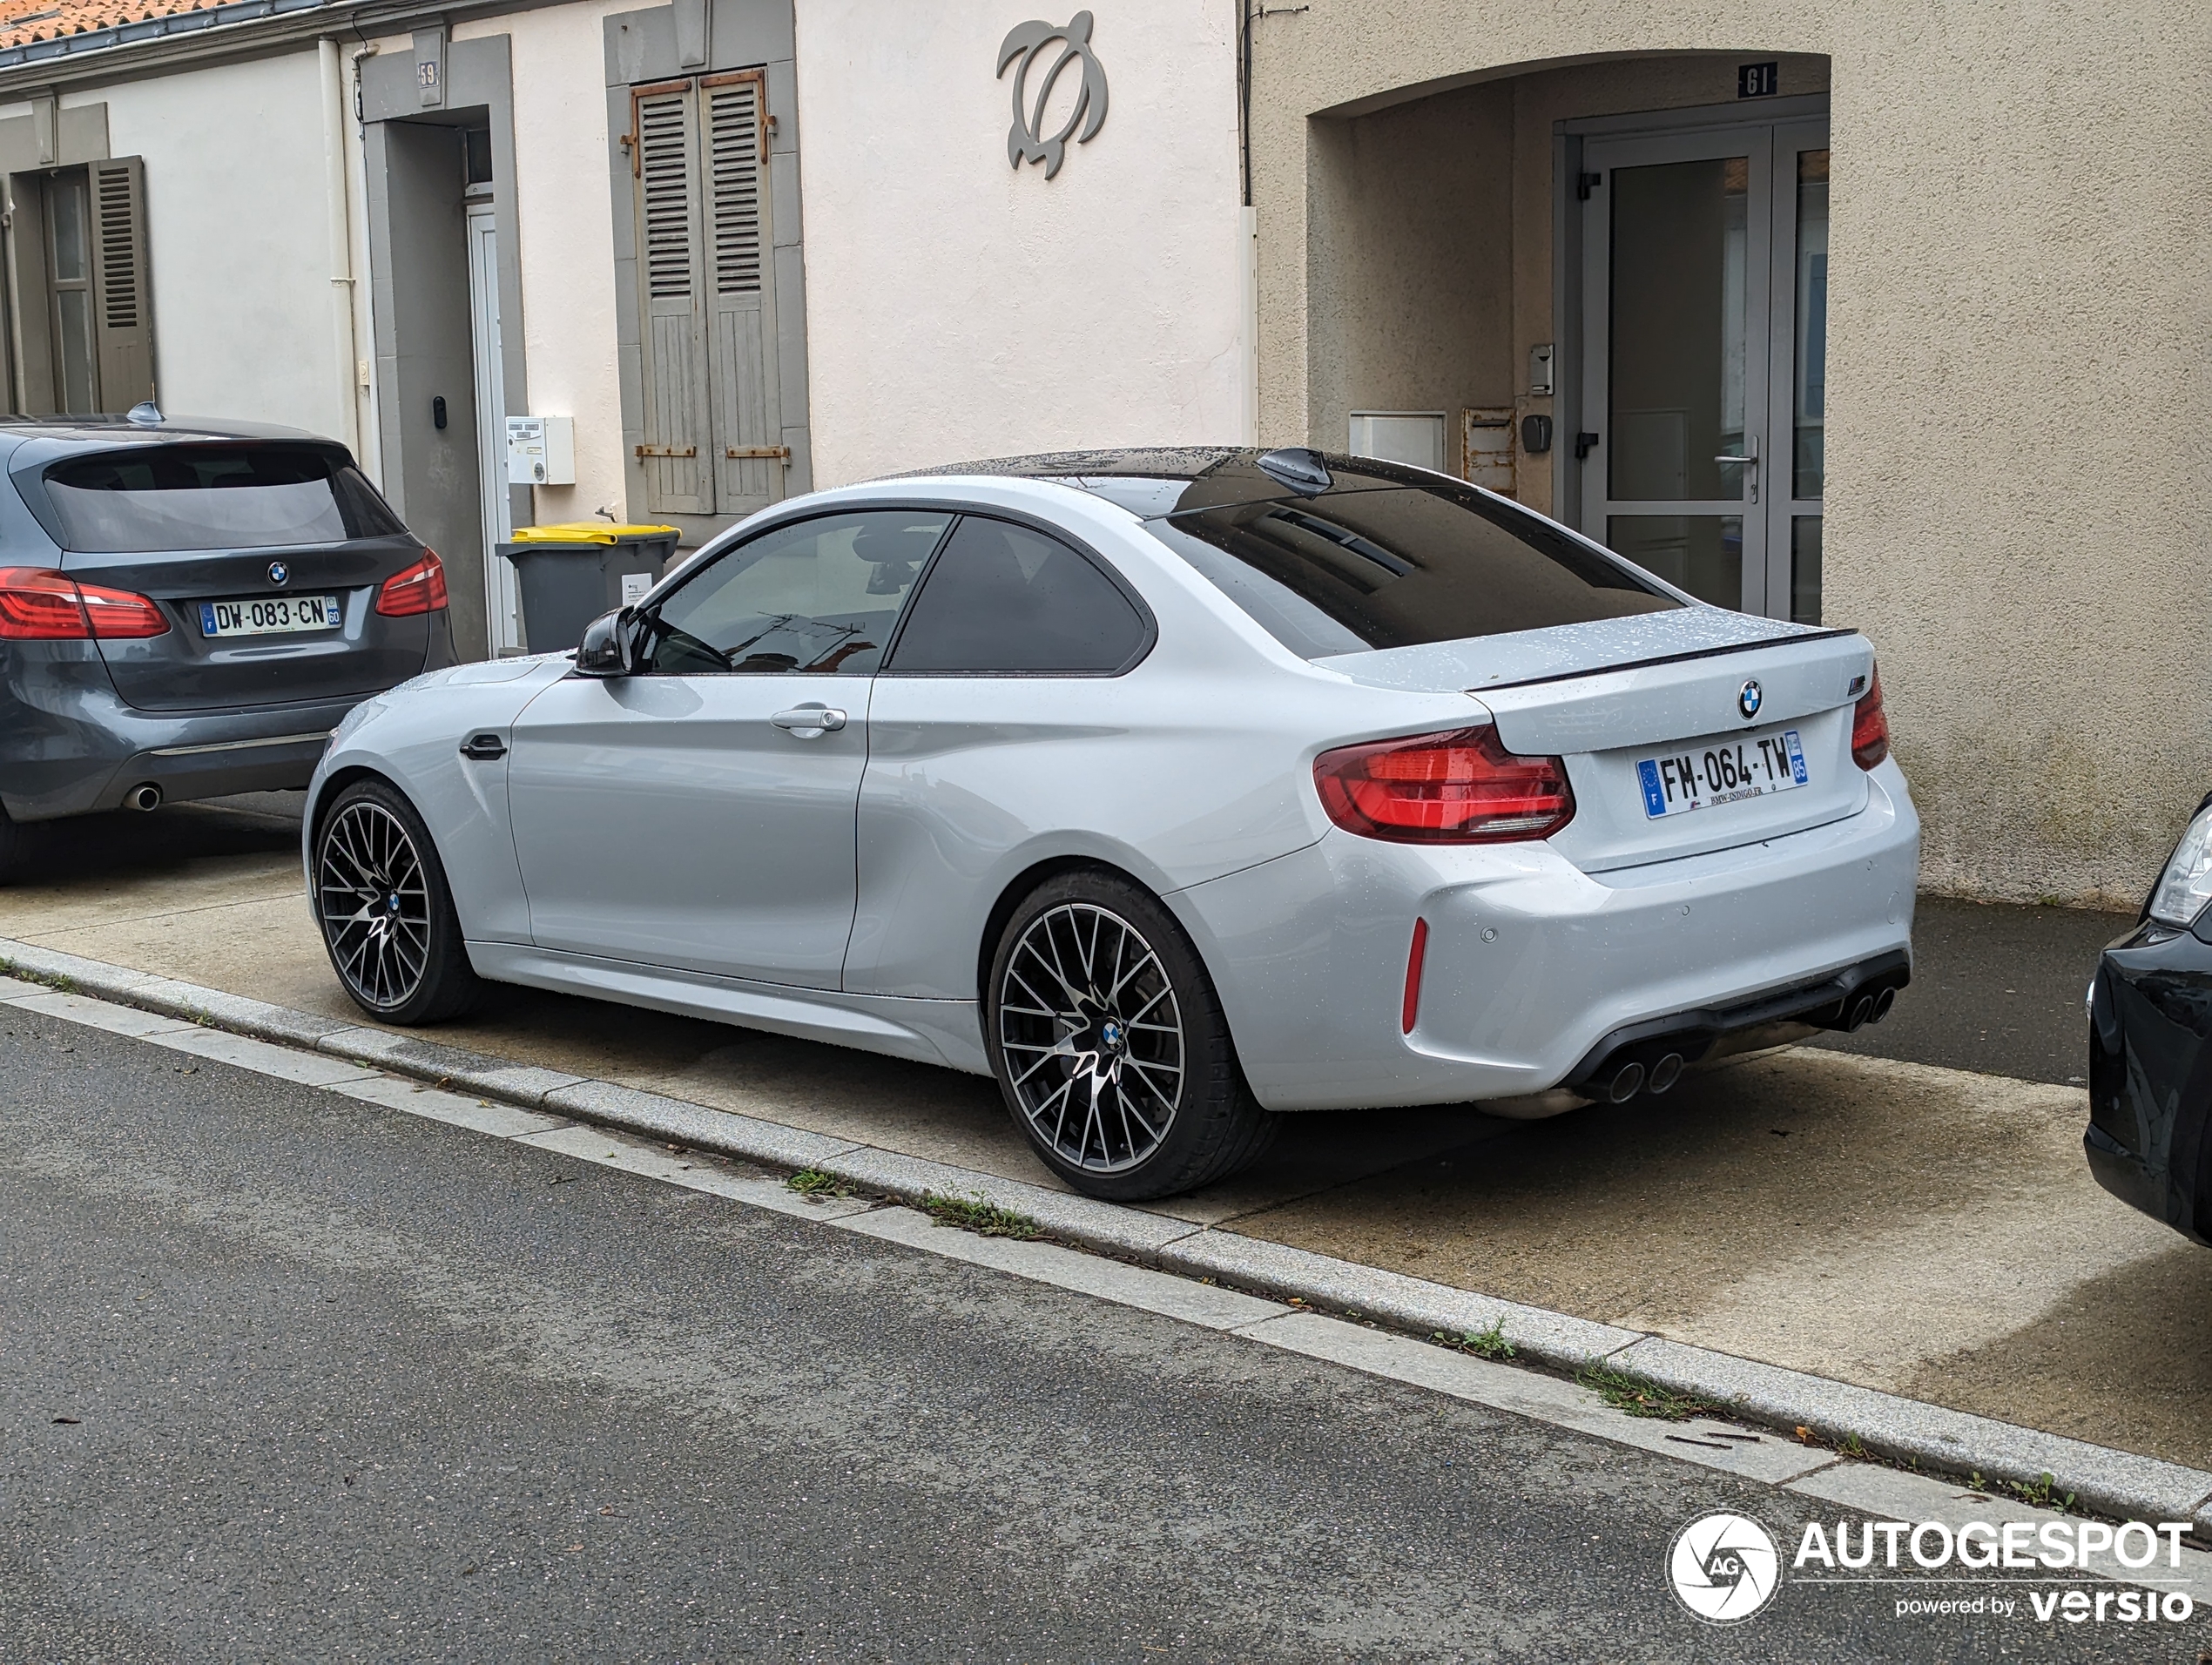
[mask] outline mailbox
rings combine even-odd
[[[510,416],[506,419],[507,476],[509,484],[542,485],[570,485],[575,483],[573,418],[559,416]]]

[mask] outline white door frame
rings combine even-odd
[[[523,650],[514,567],[496,556],[496,546],[512,536],[511,513],[507,468],[503,357],[500,325],[497,233],[494,205],[489,200],[470,201],[466,206],[473,355],[480,475],[480,515],[482,527],[488,649],[494,658]]]

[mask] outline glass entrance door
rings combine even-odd
[[[1638,563],[1716,604],[1779,617],[1817,619],[1825,327],[1827,152],[1824,120],[1588,140],[1583,152],[1583,427],[1575,438],[1584,529]]]

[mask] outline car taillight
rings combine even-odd
[[[386,617],[407,617],[443,610],[448,606],[448,591],[442,563],[434,551],[426,551],[424,558],[385,581],[379,591],[374,610]]]
[[[1890,733],[1877,666],[1871,673],[1868,691],[1856,703],[1851,738],[1852,757],[1862,769],[1872,770],[1889,755]]]
[[[1324,808],[1335,825],[1360,836],[1408,843],[1486,843],[1550,837],[1572,819],[1575,805],[1561,758],[1522,757],[1507,752],[1492,725],[1339,748],[1317,757],[1313,771]]]
[[[95,585],[79,585],[57,570],[8,567],[0,570],[0,639],[34,640],[146,638],[165,633],[171,626],[158,606],[145,596]]]

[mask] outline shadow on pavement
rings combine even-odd
[[[1914,979],[1885,1021],[1852,1035],[1831,1037],[1817,1043],[1849,1052],[2060,1084],[2084,1085],[2087,1041],[2084,997],[2102,947],[2134,927],[2136,916],[2060,907],[1979,902],[1923,895],[1916,909]]]

